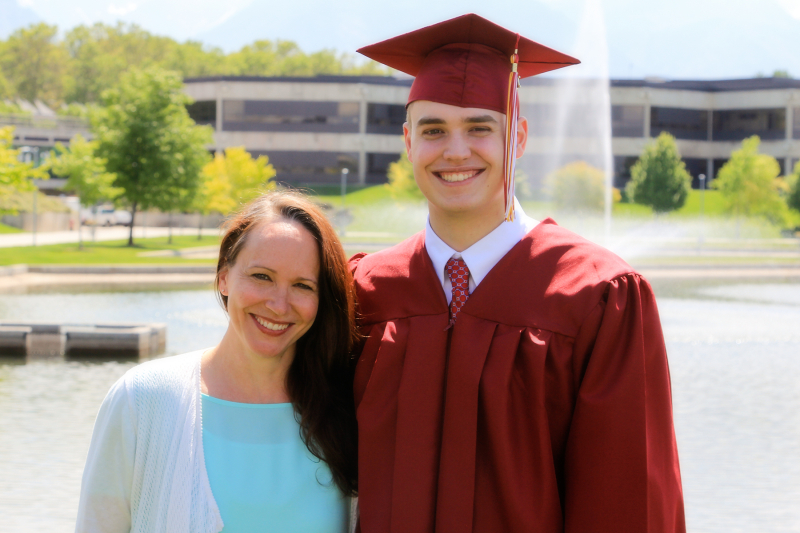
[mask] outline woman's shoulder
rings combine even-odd
[[[189,390],[199,383],[199,375],[200,359],[204,350],[199,350],[192,352],[151,360],[138,365],[127,372],[122,379],[130,393],[135,397],[159,395],[181,395],[184,391]]]

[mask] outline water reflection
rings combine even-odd
[[[670,357],[676,427],[681,458],[689,531],[706,532],[800,532],[800,403],[800,299],[790,299],[800,293],[800,285],[735,285],[712,287],[698,292],[720,298],[715,300],[661,299],[659,303]],[[743,303],[756,297],[762,302],[771,300],[776,304]]]
[[[670,356],[677,435],[681,455],[689,532],[800,532],[800,386],[800,282],[774,281],[763,283],[672,281],[654,282]],[[0,514],[4,533],[64,532],[73,530],[81,474],[95,414],[110,385],[137,362],[92,360],[24,363],[22,359],[0,358]],[[83,322],[166,322],[168,326],[167,354],[173,354],[213,345],[221,336],[228,322],[210,290],[126,291],[83,293],[41,293],[0,296],[0,319]]]
[[[214,345],[221,337],[227,325],[227,319],[211,289],[179,290],[161,290],[155,291],[124,291],[79,293],[67,292],[47,292],[5,295],[0,296],[0,319],[12,319],[18,321],[59,322],[95,324],[100,323],[113,323],[162,322],[168,324],[166,354],[170,355]]]
[[[0,514],[5,532],[66,532],[74,529],[80,479],[94,419],[99,405],[111,384],[136,363],[109,362],[98,364],[36,362],[28,365],[11,365],[0,363],[0,487]]]

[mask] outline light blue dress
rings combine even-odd
[[[219,508],[224,525],[223,533],[343,533],[347,531],[348,501],[333,483],[329,468],[310,453],[301,438],[299,425],[291,404],[245,404],[222,400],[202,394],[202,429],[205,460],[211,488]]]

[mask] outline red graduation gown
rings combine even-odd
[[[386,251],[351,258],[365,343],[357,365],[354,387],[359,427],[360,528],[363,533],[571,532],[582,533],[685,532],[681,483],[671,409],[671,394],[665,347],[653,293],[647,282],[616,256],[547,220],[537,226],[494,267],[467,300],[454,326],[448,330],[448,306],[420,233]]]

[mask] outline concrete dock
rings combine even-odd
[[[95,325],[32,323],[23,323],[8,321],[0,321],[0,355],[9,356],[21,356],[30,359],[69,357],[148,357],[158,355],[164,352],[166,347],[166,325],[161,323],[141,324],[101,324]]]

